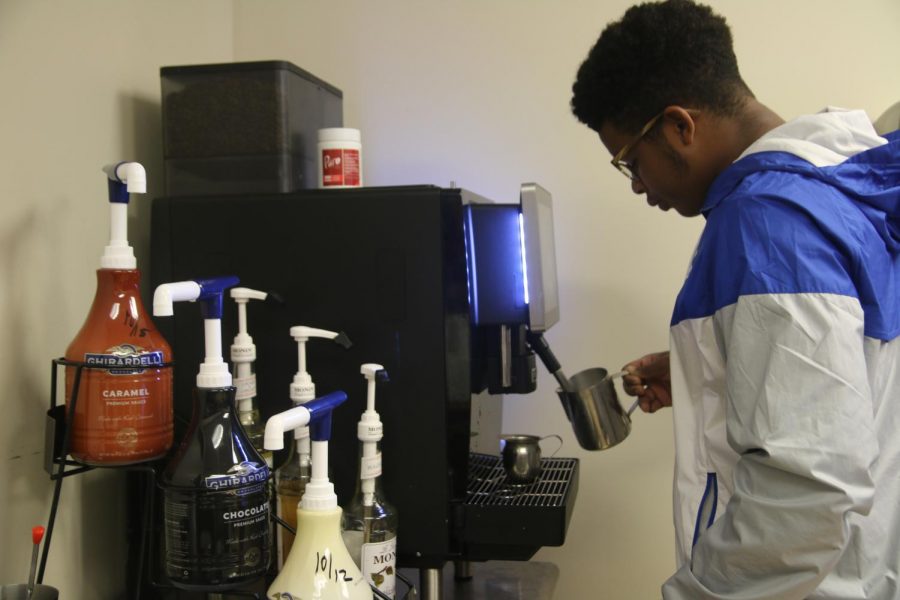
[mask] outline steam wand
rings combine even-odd
[[[533,332],[529,330],[526,334],[526,339],[528,343],[540,358],[546,367],[557,380],[561,388],[567,395],[577,392],[563,372],[560,364],[554,355],[542,334],[538,332]],[[626,375],[628,373],[625,369],[618,372],[606,375],[605,379],[612,379]],[[637,398],[626,412],[629,418],[639,405],[640,398]],[[571,407],[563,400],[564,407],[571,420]]]
[[[562,370],[561,366],[549,346],[542,333],[528,330],[526,334],[526,339],[528,343],[538,356],[551,374],[555,377],[563,391],[567,393],[571,393],[575,391],[571,383]]]

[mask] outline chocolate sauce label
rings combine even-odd
[[[239,494],[236,490],[183,492],[172,490],[166,491],[164,506],[167,575],[173,580],[192,585],[223,585],[257,577],[267,570],[270,558],[269,500],[265,486],[249,486],[256,492],[249,494]]]

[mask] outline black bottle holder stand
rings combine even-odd
[[[154,501],[157,484],[157,470],[158,460],[121,466],[105,467],[87,465],[68,459],[72,431],[65,425],[73,421],[83,369],[106,369],[100,366],[93,366],[80,362],[60,358],[52,360],[50,406],[47,415],[45,434],[45,455],[44,468],[55,483],[49,518],[45,533],[36,583],[42,584],[60,498],[63,480],[67,477],[84,473],[99,468],[133,472],[143,472],[146,476],[146,496],[141,517],[141,536],[138,558],[138,567],[133,598],[140,600],[144,573],[147,568],[147,555],[152,556],[154,523]],[[69,406],[57,404],[58,373],[60,367],[75,367]],[[258,600],[266,600],[259,592],[231,589],[225,590],[212,588],[205,593],[212,593],[244,596]],[[405,598],[411,600],[417,597],[414,585],[398,572],[397,577],[409,588]],[[271,519],[294,535],[296,530],[273,513]],[[174,585],[155,582],[151,577],[149,582],[152,587],[160,589],[178,590]],[[372,586],[373,593],[379,598],[392,600],[387,596]],[[164,363],[153,368],[171,368],[174,363]]]
[[[148,569],[147,560],[148,554],[152,556],[154,523],[154,503],[159,460],[128,465],[105,467],[81,464],[68,458],[72,431],[65,425],[73,421],[83,369],[106,369],[100,366],[94,366],[61,358],[52,360],[50,408],[47,413],[45,436],[45,469],[55,483],[51,505],[36,582],[42,584],[60,498],[63,480],[67,477],[84,473],[99,468],[133,472],[142,472],[146,475],[145,496],[141,517],[140,542],[138,553],[138,566],[132,598],[139,600],[143,588],[144,570]],[[58,374],[60,367],[75,367],[68,407],[57,404]],[[236,596],[244,596],[258,600],[266,600],[260,593],[233,589],[223,590],[210,588],[206,593],[225,593]],[[174,585],[155,582],[152,577],[148,580],[152,587],[164,590],[178,590]],[[152,368],[171,368],[174,363],[165,363]]]

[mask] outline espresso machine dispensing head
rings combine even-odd
[[[470,299],[473,323],[477,325],[484,340],[486,359],[486,386],[490,394],[533,392],[536,388],[536,367],[534,353],[528,342],[528,336],[545,331],[559,320],[559,310],[551,195],[538,184],[528,183],[521,185],[519,204],[473,204],[468,206],[465,220]]]

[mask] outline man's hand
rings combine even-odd
[[[626,364],[622,369],[628,372],[623,377],[624,390],[627,394],[638,397],[641,409],[645,412],[652,413],[663,407],[672,406],[670,374],[669,351],[645,355],[641,358]]]

